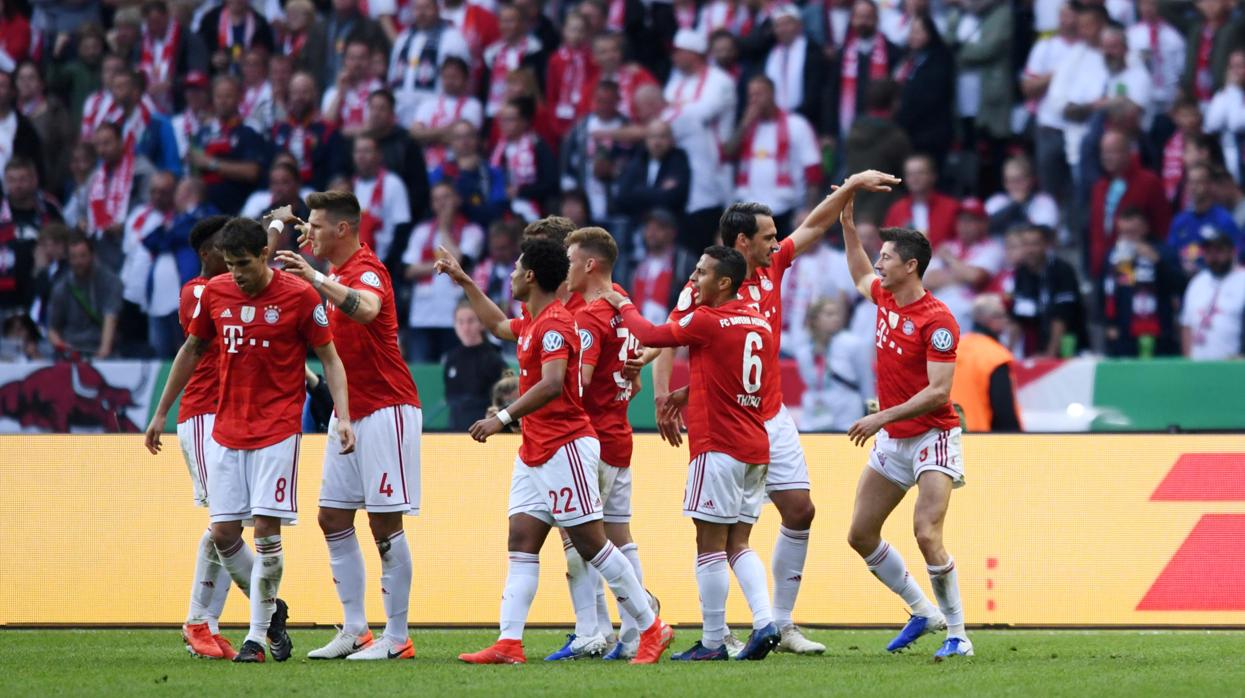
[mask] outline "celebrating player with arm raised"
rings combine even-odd
[[[520,372],[520,398],[495,416],[478,421],[469,429],[473,438],[482,442],[516,419],[523,419],[522,444],[513,468],[509,509],[509,569],[501,606],[501,634],[496,644],[479,652],[459,655],[461,660],[473,664],[525,663],[521,637],[535,592],[539,573],[539,551],[553,525],[565,528],[578,552],[603,576],[621,605],[643,630],[633,663],[655,663],[670,643],[674,632],[655,615],[629,560],[605,537],[597,472],[600,446],[580,400],[580,339],[571,315],[555,295],[567,276],[569,262],[564,246],[548,239],[525,239],[511,279],[513,295],[527,304],[527,317],[511,321],[480,289],[445,250],[439,250],[436,268],[460,285],[483,324],[499,339],[517,341]]]
[[[821,201],[792,234],[779,243],[770,208],[756,203],[733,203],[721,217],[719,231],[723,244],[740,252],[747,262],[747,275],[739,290],[741,299],[761,312],[774,328],[773,340],[766,346],[765,365],[774,367],[766,378],[773,384],[762,410],[769,436],[770,451],[765,489],[782,518],[772,560],[774,617],[783,637],[777,650],[811,655],[824,652],[825,646],[806,639],[793,621],[792,615],[803,574],[814,513],[807,464],[795,424],[783,403],[778,360],[781,338],[783,277],[796,257],[817,244],[856,191],[887,191],[900,181],[891,175],[871,170],[851,175],[843,185]],[[741,525],[732,531],[728,549],[732,567],[747,595],[754,580],[764,580],[763,564],[749,546],[750,527]],[[654,367],[653,380],[662,435],[678,438],[677,412],[666,408],[672,359],[668,352]],[[695,307],[698,301],[695,287],[687,285],[670,317],[677,320]],[[728,645],[735,639],[728,633]]]
[[[930,242],[920,231],[889,227],[880,231],[883,244],[876,266],[871,263],[856,233],[850,202],[842,216],[847,262],[857,290],[877,305],[876,338],[878,393],[881,411],[858,420],[849,430],[848,437],[859,446],[878,434],[860,480],[849,532],[849,544],[863,557],[871,572],[910,606],[912,618],[886,648],[893,653],[911,646],[922,635],[947,628],[947,637],[934,659],[974,654],[967,636],[954,561],[943,545],[943,526],[953,488],[964,485],[959,420],[949,401],[960,329],[946,306],[923,288],[922,277],[932,256]],[[884,522],[914,484],[919,488],[913,528],[927,567],[939,608],[933,606],[908,571],[898,551],[880,538]]]
[[[281,523],[297,520],[297,468],[304,389],[304,349],[310,344],[322,362],[338,415],[349,415],[345,373],[334,346],[326,313],[311,285],[292,275],[269,267],[265,232],[257,221],[234,218],[221,229],[217,243],[228,272],[207,282],[191,320],[187,339],[174,360],[161,398],[146,432],[146,445],[153,454],[161,450],[160,435],[169,409],[212,343],[220,343],[220,400],[213,431],[213,443],[206,448],[209,504],[213,541],[223,564],[237,584],[249,590],[251,613],[249,632],[234,662],[264,662],[266,635],[275,661],[287,660],[293,648],[285,628],[286,609],[276,601],[283,570]],[[354,435],[347,418],[338,424],[336,437],[343,451],[354,450]],[[243,520],[254,519],[256,555],[253,559],[241,539]]]
[[[318,521],[328,544],[332,577],[346,617],[339,633],[325,646],[308,653],[310,659],[347,658],[353,660],[411,659],[415,652],[408,631],[408,614],[413,567],[403,527],[403,516],[420,513],[420,440],[422,416],[417,389],[399,349],[393,286],[387,270],[371,249],[359,242],[360,204],[351,192],[321,192],[306,197],[310,213],[304,229],[313,254],[332,263],[331,277],[313,269],[298,252],[282,250],[275,257],[288,271],[310,282],[329,302],[328,319],[345,368],[350,389],[352,426],[360,445],[353,453],[341,453],[335,434],[336,415],[330,422],[328,447],[325,452]],[[387,620],[383,636],[374,641],[364,613],[365,567],[354,526],[355,511],[365,509],[380,556],[382,598]]]

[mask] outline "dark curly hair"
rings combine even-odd
[[[755,236],[759,228],[756,217],[760,215],[773,217],[773,212],[769,207],[763,204],[754,202],[737,202],[730,205],[721,216],[719,223],[719,233],[723,246],[733,246],[738,235],[741,234],[750,239]]]
[[[221,229],[217,245],[221,252],[236,257],[252,256],[259,257],[267,245],[267,236],[263,227],[260,223],[252,219],[238,217],[229,219]]]
[[[197,222],[192,229],[189,236],[189,241],[192,248],[196,253],[200,252],[203,245],[219,232],[230,219],[230,217],[225,215],[215,215],[203,219]]]
[[[567,279],[569,261],[565,247],[559,242],[545,238],[526,238],[520,245],[522,268],[533,272],[538,286],[545,292],[552,293]]]
[[[715,245],[706,248],[703,254],[715,260],[716,264],[715,275],[730,279],[732,293],[736,293],[747,275],[747,264],[742,254],[733,248],[719,245]]]

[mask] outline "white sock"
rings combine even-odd
[[[946,619],[948,627],[948,637],[966,639],[963,610],[958,585],[958,579],[953,558],[949,558],[947,563],[942,566],[927,566],[934,595]]]
[[[204,533],[197,546],[189,608],[186,623],[192,625],[211,621],[211,613],[210,609],[215,591],[216,580],[223,568],[220,562],[218,554],[212,542],[209,530]]]
[[[606,596],[604,581],[599,572],[590,567],[593,580],[596,626],[595,632],[603,637],[607,637],[613,633],[613,627]],[[624,617],[629,617],[624,611],[619,612]]]
[[[649,604],[646,592],[638,580],[627,558],[611,543],[607,541],[605,545],[591,561],[592,566],[596,568],[609,586],[622,608],[635,619],[637,626],[645,630],[652,626],[655,616]]]
[[[216,578],[214,580],[214,586],[212,599],[208,607],[208,616],[207,620],[210,629],[214,635],[219,634],[219,620],[227,601],[230,590],[233,584],[229,571],[222,565],[218,565]]]
[[[566,576],[575,617],[575,634],[579,637],[589,637],[596,633],[598,622],[597,615],[596,592],[601,586],[600,579],[586,563],[568,538],[563,543],[567,566]]]
[[[728,561],[743,591],[752,612],[754,630],[762,628],[773,622],[773,616],[771,608],[765,568],[759,557],[749,548],[745,548]]]
[[[252,569],[250,587],[255,592],[250,595],[251,618],[249,631],[245,639],[266,646],[266,634],[271,622],[271,617],[276,609],[276,600],[283,571],[283,563],[284,559],[280,534],[263,537],[256,537],[255,542],[257,556]]]
[[[517,552],[510,552],[507,578],[502,598],[500,614],[500,639],[510,639],[521,640],[526,620],[537,590],[539,578],[539,555]]]
[[[703,625],[701,645],[709,649],[715,649],[721,646],[727,633],[725,618],[730,575],[725,552],[698,554],[696,566],[696,574]]]
[[[773,614],[775,623],[781,628],[793,624],[792,614],[801,583],[807,554],[810,530],[796,531],[780,525],[779,531],[772,555],[771,566],[774,584],[773,603]]]
[[[935,609],[908,571],[900,553],[883,540],[877,549],[864,560],[871,572],[889,588],[901,597],[915,615],[927,617],[932,616]]]
[[[410,594],[413,572],[413,567],[408,543],[403,530],[399,530],[383,541],[377,541],[382,566],[381,583],[383,603],[387,619],[384,635],[401,646],[409,639],[408,619]]]
[[[638,641],[640,629],[636,627],[636,623],[620,604],[618,608],[621,621],[619,634],[620,640],[625,643],[632,644]],[[619,549],[631,564],[637,579],[643,587],[644,582],[643,572],[638,552],[638,546],[635,542],[622,545]]]
[[[355,528],[351,528],[326,535],[331,572],[336,591],[343,608],[344,616],[342,631],[354,635],[362,635],[368,630],[365,608],[365,565]]]
[[[255,558],[252,552],[243,539],[239,538],[234,544],[223,550],[218,547],[217,550],[219,558],[232,580],[245,594],[249,596],[251,585],[251,575],[254,565]]]

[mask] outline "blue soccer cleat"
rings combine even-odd
[[[904,650],[911,646],[923,635],[940,631],[946,628],[946,622],[942,614],[935,616],[924,616],[912,615],[901,631],[887,646],[887,651],[892,653]]]
[[[744,647],[733,659],[737,660],[759,661],[764,659],[779,643],[781,635],[775,624],[771,623],[753,631]]]
[[[972,644],[967,638],[948,638],[934,655],[934,661],[939,662],[951,657],[962,656],[970,657],[975,655]]]
[[[569,634],[563,647],[546,657],[544,661],[552,661],[571,660],[601,655],[607,646],[605,640],[600,634],[582,638],[578,638],[575,634]]]
[[[725,645],[722,645],[715,649],[709,649],[703,646],[702,642],[698,641],[692,647],[685,651],[671,656],[671,660],[676,661],[727,661],[729,658]]]
[[[629,660],[635,657],[638,647],[638,642],[627,643],[627,642],[620,641],[615,643],[611,650],[601,658],[606,661],[625,660]]]

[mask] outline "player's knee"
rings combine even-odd
[[[369,525],[373,538],[378,541],[387,539],[402,529],[402,522],[400,513],[397,517],[382,515],[374,515],[369,515]]]
[[[847,539],[848,544],[862,557],[867,557],[875,551],[880,543],[880,535],[874,532],[861,530],[853,526],[849,531]]]
[[[211,532],[211,539],[213,544],[217,550],[225,550],[237,543],[241,536],[241,530],[235,531],[219,526],[213,526]]]
[[[815,516],[815,506],[810,498],[803,498],[788,505],[784,511],[780,512],[783,526],[789,529],[804,531],[810,529]]]
[[[914,532],[917,543],[923,554],[928,557],[930,553],[939,552],[942,547],[942,533],[940,527],[931,522],[921,521],[917,521],[914,527]]]
[[[336,512],[325,509],[321,509],[318,513],[317,518],[317,522],[322,532],[326,535],[340,532],[349,527],[349,523],[343,524],[340,517]]]

